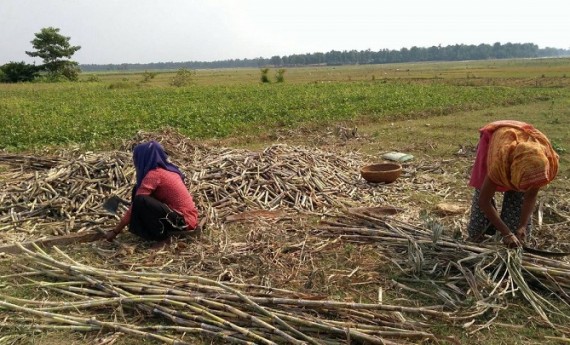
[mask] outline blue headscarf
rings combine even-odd
[[[133,149],[133,159],[136,171],[136,184],[134,191],[139,188],[144,178],[149,171],[159,167],[178,174],[184,182],[185,175],[175,165],[167,161],[167,157],[161,145],[155,141],[150,141],[139,144]]]

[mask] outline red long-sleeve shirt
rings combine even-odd
[[[198,223],[198,213],[193,199],[179,175],[175,173],[159,167],[149,171],[143,179],[140,186],[137,190],[136,195],[147,195],[152,197],[165,204],[184,218],[185,222],[189,229],[195,229]],[[130,223],[132,205],[122,218],[126,224]]]

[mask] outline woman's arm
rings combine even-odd
[[[122,217],[119,222],[113,230],[108,231],[105,235],[105,237],[107,241],[111,241],[129,224],[130,220],[130,212],[129,212]]]
[[[157,169],[149,171],[145,177],[142,181],[139,187],[136,192],[136,195],[151,195],[160,183],[159,173]],[[108,231],[105,237],[108,241],[112,241],[130,222],[131,215],[132,211],[132,204],[120,220],[119,222],[113,230]]]
[[[491,223],[502,235],[504,244],[510,247],[517,247],[521,245],[518,239],[501,219],[499,214],[494,206],[492,202],[497,186],[496,184],[492,182],[488,176],[486,176],[480,191],[479,202],[479,206]]]

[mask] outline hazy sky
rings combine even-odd
[[[335,50],[396,49],[437,45],[495,43],[535,43],[541,47],[570,48],[570,22],[568,0],[441,0],[347,0],[343,1],[331,0],[202,0],[0,0],[0,65],[10,61],[42,62],[28,57],[24,51],[33,49],[30,42],[41,28],[51,26],[60,28],[63,35],[71,37],[71,44],[83,46],[72,58],[81,64],[138,63],[180,61],[206,61],[290,55]]]

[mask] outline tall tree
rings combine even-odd
[[[60,28],[48,27],[42,28],[40,32],[35,33],[35,37],[31,42],[35,51],[26,51],[26,54],[32,57],[39,57],[43,59],[44,65],[41,67],[46,70],[52,77],[57,77],[62,76],[68,79],[73,80],[77,79],[79,71],[77,62],[70,60],[74,53],[80,49],[80,46],[72,46],[69,42],[70,38],[59,34]]]

